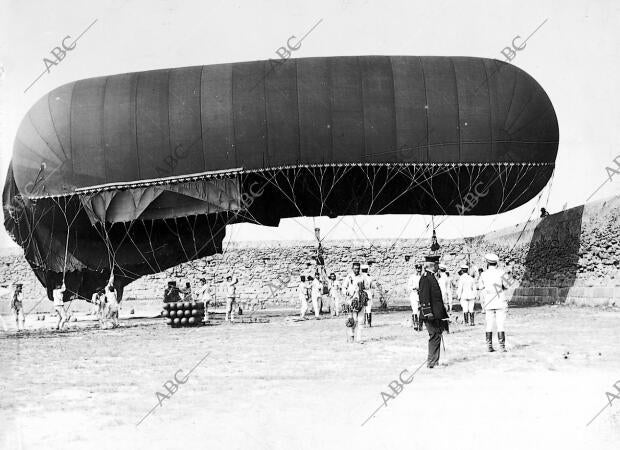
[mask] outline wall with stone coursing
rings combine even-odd
[[[490,252],[498,253],[505,268],[511,271],[510,296],[513,304],[525,305],[546,303],[599,304],[620,304],[620,195],[610,199],[575,208],[481,236],[462,239],[443,240],[438,229],[442,260],[453,275],[463,263],[484,268],[484,254]],[[223,297],[223,281],[226,274],[232,272],[239,278],[238,293],[242,301],[289,307],[296,304],[295,290],[300,274],[314,274],[315,244],[309,242],[245,242],[228,244],[225,253],[179,265],[164,272],[144,277],[127,286],[124,297],[127,302],[133,299],[160,299],[167,279],[176,279],[179,285],[187,280],[195,285],[199,277],[206,277],[215,288],[218,299]],[[371,273],[380,284],[380,295],[390,303],[406,303],[406,280],[416,261],[421,261],[429,249],[430,239],[419,240],[324,241],[326,269],[340,277],[345,275],[354,261],[372,261]],[[44,291],[20,254],[0,257],[0,280],[24,282],[25,297],[32,298],[44,296]],[[411,255],[410,262],[405,262],[405,255]],[[0,314],[7,306],[1,305]]]

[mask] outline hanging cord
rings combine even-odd
[[[67,261],[68,255],[69,233],[70,226],[69,223],[66,212],[67,202],[66,197],[65,200],[65,208],[61,210],[63,214],[67,228],[66,231],[66,236],[65,251],[64,255],[63,272],[63,285],[65,284],[66,272]]]
[[[547,208],[551,192],[554,179],[555,172],[555,168],[552,172],[551,178],[549,184],[547,199],[545,203],[545,208]]]
[[[63,216],[65,220],[66,226],[66,237],[64,259],[63,265],[62,284],[66,289],[66,275],[68,255],[68,251],[70,228],[71,226],[75,220],[75,218],[70,225],[67,215],[67,199],[65,196],[64,201],[64,208],[59,204],[61,203],[54,200]],[[73,301],[73,297],[69,302],[69,306],[65,310],[68,316],[67,320],[71,317],[70,312]]]
[[[105,240],[105,244],[108,251],[108,260],[110,271],[110,275],[113,276],[114,267],[116,267],[116,252],[115,252],[106,226],[106,222],[104,220],[103,227],[104,234]]]

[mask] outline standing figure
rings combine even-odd
[[[341,300],[340,299],[341,292],[340,291],[340,283],[337,281],[335,273],[330,273],[328,280],[328,285],[330,301],[330,305],[331,315],[335,317],[339,316]]]
[[[448,275],[449,281],[449,290],[451,301],[455,299],[455,293],[457,288],[458,280],[460,274],[458,271],[457,273],[454,277],[450,275],[450,271],[445,273]]]
[[[415,264],[415,273],[410,276],[407,283],[410,294],[410,300],[412,311],[412,322],[413,326],[416,331],[422,331],[422,324],[420,320],[419,313],[419,284],[422,272],[422,264]]]
[[[236,284],[238,283],[238,279],[232,275],[228,275],[226,278],[226,289],[227,289],[225,322],[226,321],[234,322],[234,306],[236,302]]]
[[[367,296],[367,304],[365,307],[365,318],[364,322],[370,327],[372,326],[372,316],[373,294],[373,290],[375,286],[374,280],[369,274],[369,265],[364,263],[361,268],[363,283],[363,289]]]
[[[345,285],[347,300],[350,307],[350,314],[346,324],[349,329],[348,336],[348,341],[361,343],[361,325],[360,320],[365,311],[365,306],[361,300],[360,295],[360,286],[363,290],[364,281],[360,273],[360,263],[354,262],[352,266],[352,273],[348,274],[345,280]]]
[[[300,303],[300,317],[305,319],[305,315],[308,309],[308,291],[306,279],[305,275],[301,275],[297,290],[298,294],[298,298]]]
[[[479,282],[479,288],[481,291],[481,299],[483,310],[485,311],[486,331],[486,338],[487,348],[489,352],[493,352],[492,340],[493,328],[497,327],[499,345],[502,352],[506,352],[505,343],[505,323],[507,306],[507,302],[503,291],[508,288],[503,271],[498,268],[499,257],[494,254],[486,254],[485,258],[487,262],[487,270],[481,274]]]
[[[457,297],[463,310],[464,318],[464,323],[474,327],[474,307],[477,293],[476,284],[474,278],[469,275],[469,266],[463,265],[459,272],[460,275],[458,280],[457,291]]]
[[[176,281],[170,280],[168,282],[164,292],[164,303],[181,302],[180,292],[176,285]]]
[[[115,328],[119,326],[119,306],[116,289],[113,285],[114,278],[113,274],[112,274],[105,289],[105,297],[107,305],[108,314],[108,318],[112,321],[112,327]]]
[[[66,291],[66,287],[63,281],[63,283],[59,285],[53,291],[53,298],[54,308],[56,313],[58,317],[58,322],[55,330],[62,330],[67,321],[66,312],[64,308],[64,295]]]
[[[183,295],[183,301],[186,302],[194,302],[193,298],[192,297],[192,290],[190,282],[186,282],[185,286],[186,287],[180,291]]]
[[[91,311],[89,314],[92,316],[98,317],[99,307],[99,291],[97,290],[92,294],[91,299]]]
[[[97,316],[100,328],[104,327],[106,319],[108,313],[107,308],[107,303],[104,290],[98,290],[98,305]]]
[[[425,324],[429,335],[427,367],[432,368],[438,364],[440,356],[440,345],[443,331],[448,331],[448,316],[443,302],[443,298],[439,282],[436,278],[438,256],[427,256],[425,266],[425,274],[421,277],[419,287],[419,294],[421,309],[421,318]]]
[[[19,331],[25,328],[25,319],[23,311],[22,295],[22,291],[23,285],[20,283],[16,283],[13,290],[11,304],[11,309],[13,310],[15,317],[17,329]],[[20,318],[21,320],[21,329],[20,326]]]
[[[450,287],[450,280],[447,271],[447,267],[443,264],[439,264],[439,273],[438,280],[442,295],[444,305],[447,311],[450,312],[452,303],[452,293]]]
[[[319,273],[316,273],[314,278],[311,281],[311,298],[315,316],[315,318],[319,318],[321,312],[322,298],[322,293],[323,285],[319,278]]]
[[[474,273],[474,278],[476,283],[477,297],[477,301],[480,305],[483,310],[482,306],[484,302],[483,302],[481,290],[480,285],[480,280],[481,276],[484,271],[482,268],[478,268]]]
[[[209,321],[209,316],[208,307],[211,301],[211,295],[207,281],[205,278],[200,278],[199,280],[201,284],[196,293],[196,296],[199,301],[203,302],[204,306],[204,321],[207,322]]]
[[[312,304],[311,300],[312,298],[312,289],[314,278],[313,276],[309,275],[306,278],[306,288],[308,301],[311,306]],[[313,306],[311,311],[314,315],[314,308]],[[310,306],[308,308],[310,311]]]

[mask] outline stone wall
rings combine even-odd
[[[480,236],[463,239],[443,240],[439,229],[442,260],[454,275],[462,263],[484,268],[484,254],[490,252],[498,253],[504,266],[513,275],[510,296],[514,304],[568,303],[579,304],[618,304],[620,280],[620,195],[607,200],[586,205]],[[179,286],[189,280],[193,286],[199,277],[206,277],[215,287],[218,298],[223,298],[223,280],[230,271],[239,278],[238,293],[243,301],[291,307],[296,303],[295,289],[301,274],[314,274],[314,242],[243,242],[228,244],[225,253],[179,265],[164,272],[144,277],[127,286],[124,297],[127,302],[133,299],[160,299],[167,279],[176,279]],[[340,277],[345,276],[353,261],[373,262],[371,272],[381,285],[380,294],[390,303],[406,303],[406,280],[416,261],[421,261],[430,247],[430,239],[416,240],[399,239],[364,241],[324,241],[326,269]],[[44,292],[21,255],[0,258],[0,280],[23,282],[26,297],[44,296]],[[411,255],[410,262],[405,262],[405,255]]]
[[[577,303],[608,304],[619,298],[615,287],[620,287],[620,196],[574,208],[540,219],[533,220],[484,235],[464,239],[440,240],[442,260],[453,275],[464,262],[477,267],[485,267],[484,254],[491,252],[498,254],[506,270],[510,270],[513,281],[510,292],[515,304],[540,304],[546,297],[550,303]],[[226,273],[233,271],[240,279],[239,293],[243,299],[268,302],[275,304],[295,303],[294,290],[300,275],[313,273],[314,243],[246,243],[230,244],[224,254],[178,266],[164,273],[146,277],[131,284],[127,290],[128,296],[139,298],[159,295],[167,278],[190,280],[205,276],[213,283],[220,286]],[[382,293],[390,302],[406,300],[405,283],[415,261],[421,261],[429,248],[429,239],[415,240],[400,239],[377,241],[328,241],[324,243],[327,270],[340,277],[345,275],[354,261],[373,261],[371,272],[382,286]],[[541,294],[540,288],[557,288],[552,292]],[[411,255],[410,263],[405,263],[405,255]],[[612,289],[604,292],[596,287]]]

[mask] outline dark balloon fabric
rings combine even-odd
[[[459,57],[361,56],[293,59],[280,63],[261,61],[161,70],[109,76],[77,81],[55,89],[38,101],[21,123],[16,139],[12,164],[17,188],[34,196],[69,194],[80,188],[123,182],[139,182],[158,178],[240,168],[245,171],[301,164],[363,163],[368,164],[403,163],[554,163],[558,145],[558,124],[549,97],[532,77],[514,66],[493,59]]]

